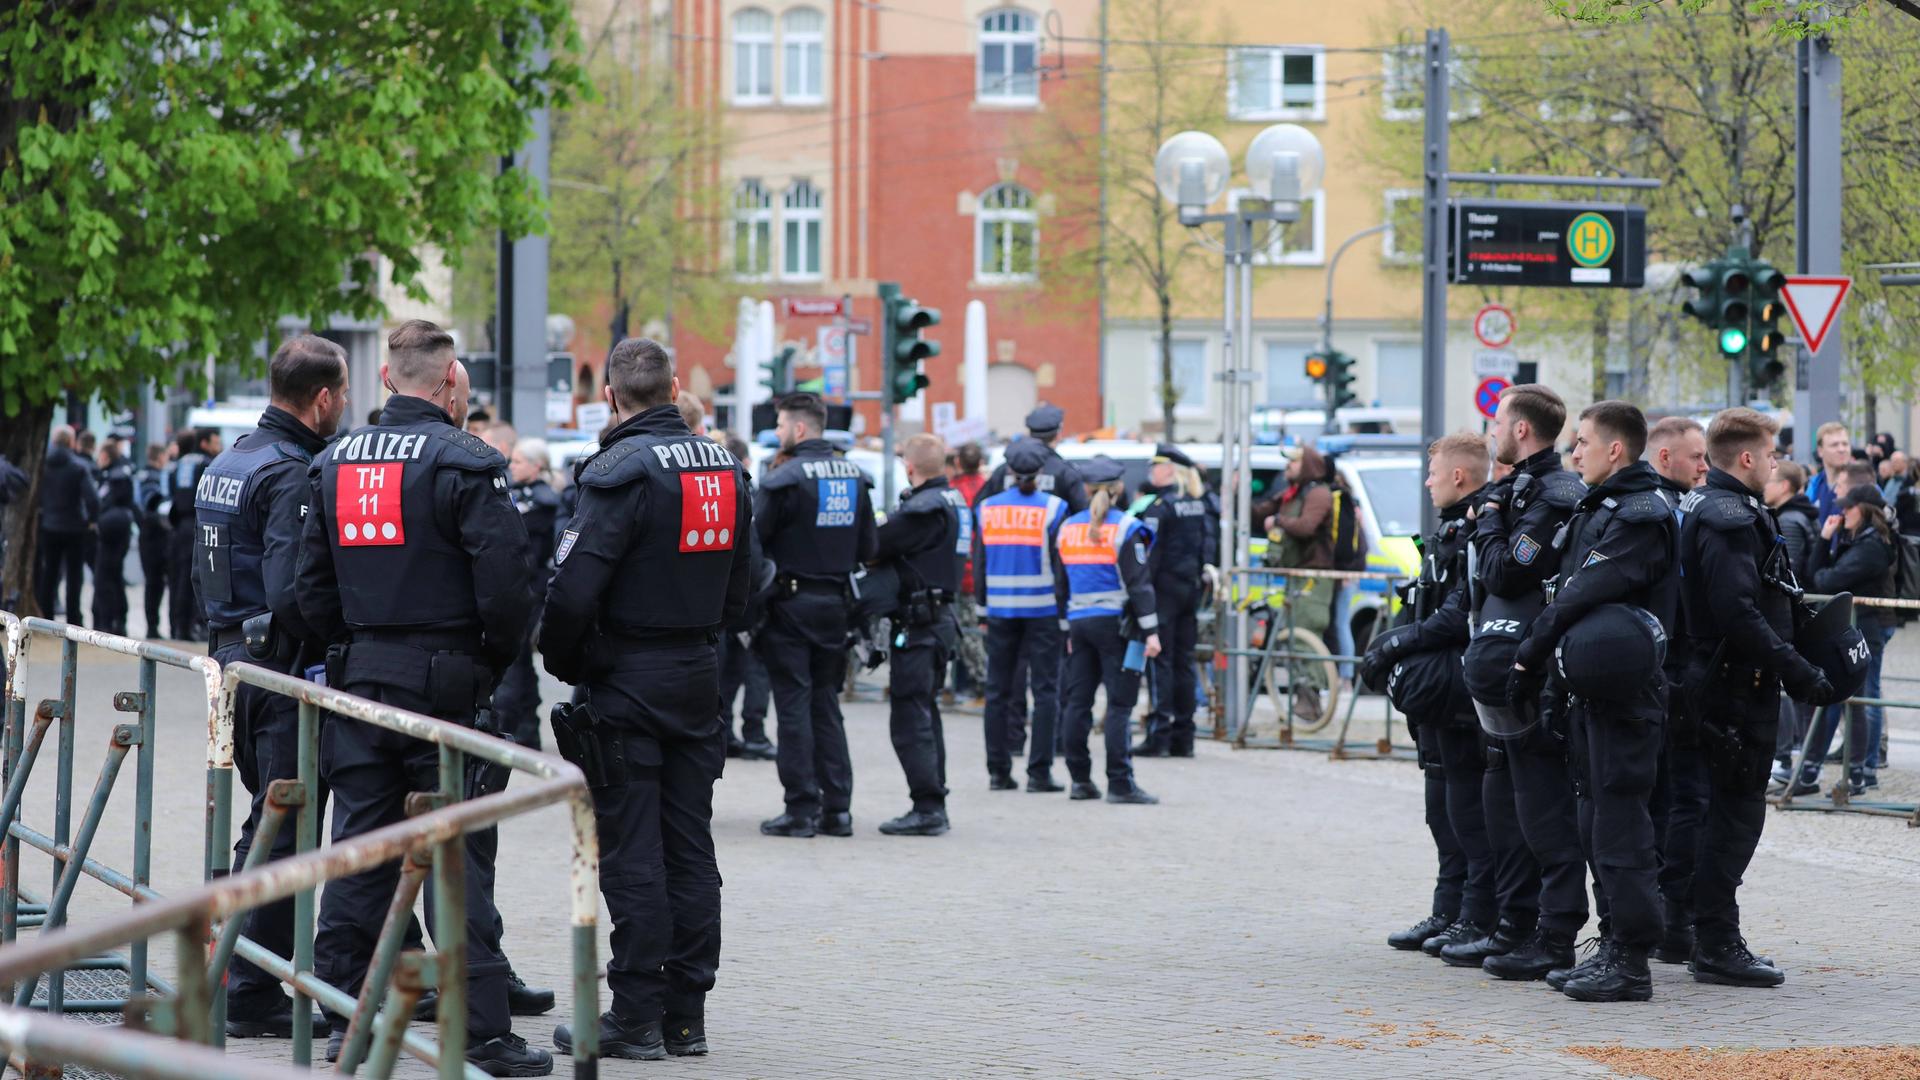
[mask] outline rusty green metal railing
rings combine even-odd
[[[1854,813],[1905,818],[1910,827],[1920,827],[1920,803],[1855,798],[1851,795],[1845,772],[1852,759],[1852,726],[1849,714],[1853,709],[1874,706],[1883,708],[1920,709],[1920,701],[1888,698],[1883,692],[1880,697],[1857,696],[1847,700],[1836,722],[1842,765],[1842,780],[1827,792],[1824,799],[1793,796],[1793,787],[1800,777],[1822,709],[1815,709],[1813,722],[1792,756],[1786,788],[1773,800],[1778,809]],[[1861,609],[1866,609],[1920,611],[1920,601],[1870,597],[1854,597],[1853,622],[1858,627]],[[1828,597],[1808,594],[1808,601],[1824,600]],[[1877,752],[1877,747],[1866,747],[1869,756]]]
[[[64,971],[110,963],[94,955],[101,948],[129,946],[130,999],[78,1003],[99,1011],[126,1010],[130,1026],[146,1025],[216,1049],[223,1042],[226,968],[240,955],[294,990],[292,1063],[302,1067],[312,1062],[311,1000],[348,1020],[340,1070],[385,1078],[402,1050],[434,1067],[444,1080],[479,1080],[484,1074],[465,1061],[465,834],[544,805],[568,805],[572,846],[569,878],[576,1079],[592,1080],[598,1055],[597,844],[590,794],[577,767],[457,724],[387,706],[250,664],[219,665],[205,656],[0,611],[6,630],[8,674],[0,835],[6,838],[0,876],[0,987],[21,984],[0,1009],[0,1040],[30,1077],[45,1074],[47,1061],[71,1060],[130,1076],[222,1080],[252,1073],[206,1063],[199,1051],[165,1040],[166,1060],[153,1060],[153,1036],[91,1026],[78,1040],[25,1009],[42,977],[49,987],[48,1013],[59,1014]],[[205,884],[191,893],[165,898],[150,887],[155,665],[161,663],[199,672],[207,686]],[[411,796],[407,821],[321,848],[318,833],[318,735],[322,710],[437,744],[440,790]],[[273,783],[243,872],[230,876],[235,695],[246,684],[299,701],[297,778]],[[313,935],[318,884],[401,858],[400,882],[359,997],[351,997],[313,975]],[[141,713],[141,724],[117,725],[78,835],[71,838],[72,755],[77,649],[82,644],[141,659],[141,691],[116,695],[115,707]],[[122,874],[87,856],[122,764],[138,752],[134,873]],[[50,728],[61,724],[54,833],[43,834],[19,821],[23,794]],[[127,914],[78,926],[64,925],[66,905],[82,872],[142,902]],[[30,728],[25,705],[29,645],[35,635],[62,640],[61,695],[38,704]],[[242,935],[243,918],[255,907],[292,897],[294,904],[294,955],[280,957]],[[530,774],[531,785],[464,800],[467,755]],[[55,857],[55,887],[46,903],[31,902],[19,888],[19,843],[23,841]],[[430,872],[435,880],[434,957],[400,951],[416,898]],[[146,971],[147,939],[158,932],[176,935],[178,970],[171,986]],[[439,985],[438,1043],[405,1030],[420,996]],[[276,834],[293,827],[297,852],[286,860],[267,862]],[[32,943],[16,942],[17,929],[39,923],[43,932]]]

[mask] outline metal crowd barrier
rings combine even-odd
[[[1910,827],[1920,827],[1920,803],[1853,798],[1846,782],[1846,768],[1852,757],[1852,732],[1848,714],[1852,709],[1873,706],[1884,708],[1920,709],[1920,700],[1896,699],[1885,696],[1884,685],[1888,678],[1882,673],[1882,696],[1849,698],[1836,721],[1842,766],[1842,779],[1820,799],[1802,795],[1798,800],[1791,792],[1801,773],[1822,709],[1816,709],[1806,735],[1793,754],[1786,788],[1773,801],[1780,810],[1790,810],[1857,813],[1905,818]],[[1862,608],[1920,611],[1920,602],[1887,598],[1854,597],[1853,621],[1857,627]],[[1809,601],[1825,600],[1826,596],[1808,594]],[[1869,756],[1877,752],[1878,746],[1866,748]]]
[[[244,663],[222,667],[208,657],[59,623],[0,612],[6,633],[7,687],[0,890],[0,988],[19,987],[0,1008],[0,1043],[29,1080],[56,1074],[64,1061],[134,1077],[222,1080],[289,1073],[217,1053],[223,1041],[227,965],[239,954],[293,989],[292,1065],[312,1062],[311,1000],[349,1021],[339,1068],[384,1080],[403,1049],[451,1080],[485,1076],[465,1061],[465,836],[548,804],[568,804],[572,847],[569,877],[576,1079],[592,1080],[598,1052],[597,839],[590,795],[583,775],[569,763],[472,730]],[[317,809],[306,796],[318,789],[318,737],[322,710],[437,744],[440,791],[412,796],[407,820],[348,841],[319,846]],[[163,663],[201,674],[207,690],[205,886],[166,898],[150,888],[156,667]],[[234,695],[243,683],[299,700],[298,779],[273,783],[243,871],[230,877]],[[402,858],[400,879],[359,998],[351,997],[312,974],[315,891],[319,884]],[[140,723],[117,726],[77,837],[70,829],[78,645],[139,658],[141,690],[115,694],[115,708],[140,714]],[[134,869],[126,874],[89,856],[121,764],[137,748]],[[55,821],[50,837],[21,821],[22,797],[48,732],[60,723]],[[294,956],[280,957],[239,933],[249,910],[290,897],[294,900]],[[66,907],[83,873],[136,900],[130,912],[79,926],[66,924]],[[35,635],[62,641],[60,694],[26,713],[27,660]],[[126,998],[66,1001],[61,989],[68,970],[122,966],[131,980]],[[533,784],[463,801],[467,754],[531,775]],[[435,876],[434,955],[400,952],[415,901],[429,871]],[[19,886],[19,844],[24,841],[55,859],[55,888],[44,903],[27,896]],[[178,970],[171,986],[147,971],[147,940],[159,932],[175,934]],[[419,997],[438,986],[438,1042],[406,1031]],[[57,1016],[76,1009],[126,1013],[126,1027],[75,1027]],[[292,822],[298,854],[267,863],[275,835]],[[16,940],[20,926],[43,928],[30,944]],[[33,992],[44,976],[49,993],[34,1010]],[[127,946],[126,959],[100,953]],[[146,1026],[175,1037],[157,1040]]]
[[[1215,711],[1215,737],[1231,742],[1236,748],[1294,749],[1328,753],[1333,759],[1415,758],[1414,750],[1395,745],[1394,726],[1397,716],[1404,733],[1405,722],[1382,694],[1380,736],[1371,743],[1371,752],[1357,752],[1350,741],[1355,714],[1362,696],[1357,689],[1346,694],[1338,728],[1332,739],[1302,738],[1295,733],[1294,717],[1297,689],[1289,677],[1286,702],[1274,701],[1280,730],[1274,739],[1253,738],[1249,733],[1254,705],[1260,694],[1267,665],[1275,661],[1343,664],[1356,664],[1363,656],[1325,651],[1230,646],[1223,640],[1230,620],[1216,616],[1212,700],[1220,704]],[[1385,582],[1388,600],[1374,631],[1379,634],[1397,604],[1393,591],[1396,584],[1409,580],[1408,575],[1389,571],[1350,571],[1250,566],[1228,568],[1223,577],[1223,592],[1216,600],[1216,609],[1228,607],[1244,613],[1258,603],[1274,606],[1277,621],[1279,608],[1273,604],[1277,578],[1280,603],[1290,606],[1297,581],[1316,578],[1351,583],[1370,580]],[[1234,655],[1252,661],[1245,709],[1242,716],[1225,715],[1227,658]]]

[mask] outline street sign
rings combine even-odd
[[[1852,279],[1844,276],[1829,277],[1788,275],[1781,293],[1793,322],[1809,352],[1818,353],[1850,288]]]
[[[1518,375],[1519,361],[1516,355],[1507,350],[1484,350],[1474,353],[1474,372],[1477,376],[1501,378],[1510,381]]]
[[[1636,205],[1482,199],[1451,200],[1449,244],[1450,282],[1469,284],[1560,287],[1639,287],[1644,284],[1646,257],[1645,208]]]
[[[1478,385],[1475,392],[1475,407],[1486,419],[1492,419],[1495,415],[1500,394],[1511,385],[1507,379],[1493,377],[1483,379]]]
[[[823,376],[823,394],[829,398],[845,398],[847,391],[852,358],[849,354],[856,351],[855,343],[842,329],[832,326],[824,326],[817,329],[817,344]]]
[[[870,320],[862,318],[848,318],[845,323],[848,333],[863,336],[870,335],[872,331],[872,324]]]
[[[575,411],[576,423],[580,431],[595,438],[611,419],[611,409],[604,401],[578,404]]]
[[[783,302],[784,313],[790,317],[829,317],[843,314],[842,300],[838,298],[818,297],[784,297]]]
[[[1481,344],[1490,349],[1501,349],[1511,343],[1517,324],[1511,311],[1500,304],[1486,304],[1476,315],[1473,326],[1474,334]]]

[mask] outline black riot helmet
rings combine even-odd
[[[1544,607],[1544,598],[1536,590],[1512,599],[1489,594],[1474,619],[1464,661],[1464,681],[1485,733],[1500,738],[1516,738],[1527,734],[1538,721],[1538,710],[1530,703],[1518,710],[1507,705],[1507,683],[1521,639],[1530,623]]]
[[[899,607],[901,590],[900,578],[896,564],[889,562],[866,568],[853,578],[854,589],[853,614],[856,621],[864,623],[890,615]]]
[[[1601,605],[1583,615],[1556,645],[1555,661],[1559,675],[1571,693],[1593,701],[1630,701],[1640,694],[1662,669],[1668,646],[1667,633],[1657,617],[1642,607],[1619,603]]]
[[[1368,646],[1368,652],[1390,648],[1397,639],[1418,633],[1418,627],[1412,624],[1402,624],[1383,631],[1374,637]],[[1391,667],[1370,669],[1376,671],[1376,678],[1362,680],[1363,687],[1370,693],[1381,693],[1386,692]]]
[[[1455,713],[1465,708],[1468,697],[1464,686],[1461,655],[1450,649],[1436,649],[1414,653],[1397,661],[1386,677],[1386,693],[1393,706],[1402,713],[1420,720],[1433,719],[1451,719]]]
[[[1853,596],[1843,591],[1829,599],[1798,630],[1792,645],[1808,661],[1823,672],[1840,700],[1857,695],[1864,685],[1868,671],[1869,651],[1864,636],[1853,623]]]

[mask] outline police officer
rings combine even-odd
[[[357,429],[318,456],[310,476],[310,508],[298,558],[296,594],[300,616],[322,639],[335,643],[326,656],[329,685],[402,708],[470,726],[521,646],[532,604],[530,542],[508,495],[506,462],[481,440],[462,431],[470,385],[450,335],[430,322],[411,319],[391,333],[382,377],[392,392],[378,425]],[[409,792],[438,789],[438,756],[431,743],[337,716],[322,730],[321,771],[334,799],[333,838],[338,842],[402,820]],[[508,964],[500,950],[500,927],[491,892],[492,869],[469,842],[466,863],[469,1061],[493,1075],[547,1075],[552,1057],[510,1032]],[[399,871],[391,863],[330,883],[323,897],[315,942],[316,972],[336,986],[355,994],[364,977]],[[336,1031],[328,1056],[337,1056],[341,1032]]]
[[[601,1054],[638,1060],[707,1053],[703,1007],[720,959],[720,880],[711,833],[712,789],[725,764],[725,738],[713,705],[719,693],[715,644],[721,626],[746,610],[750,581],[751,488],[745,471],[724,446],[690,431],[674,403],[681,388],[666,350],[649,339],[626,339],[607,358],[605,396],[617,424],[600,449],[578,467],[579,505],[558,547],[538,645],[550,673],[587,688],[589,706],[556,709],[556,739],[564,752],[592,739],[605,775],[588,766],[602,846],[600,883],[613,921],[613,951],[607,973],[613,1006],[598,1021]],[[573,1033],[564,1024],[555,1030],[555,1046],[570,1053]]]
[[[532,551],[535,597],[544,597],[556,546],[555,523],[561,500],[545,479],[549,458],[545,440],[529,438],[516,440],[507,456],[509,461],[510,497],[525,526]],[[534,644],[530,633],[492,698],[494,721],[500,731],[524,746],[540,749],[540,702],[538,682],[532,659]],[[541,611],[537,605],[531,622],[538,623]],[[487,433],[491,437],[502,425],[497,425]]]
[[[788,461],[770,472],[755,496],[754,527],[778,573],[766,623],[754,644],[769,673],[778,729],[778,770],[785,793],[786,812],[761,823],[762,834],[787,837],[850,836],[852,772],[838,695],[845,676],[850,577],[858,566],[874,558],[877,538],[868,477],[857,466],[835,454],[823,436],[827,409],[816,395],[801,392],[781,399],[775,429]]]
[[[200,478],[212,459],[221,452],[221,437],[217,431],[206,427],[182,431],[177,439],[178,454],[172,470],[168,511],[170,527],[168,556],[171,636],[176,640],[197,641],[205,637],[204,606],[194,589],[196,495]]]
[[[324,647],[302,617],[295,596],[295,563],[309,506],[308,466],[345,415],[348,385],[347,355],[340,345],[305,333],[286,340],[269,359],[271,401],[255,430],[241,437],[206,467],[195,494],[195,587],[202,598],[211,637],[209,654],[222,664],[245,662],[296,675],[318,661]],[[298,778],[298,701],[243,683],[236,692],[234,724],[236,769],[253,800],[233,855],[235,873],[243,866],[265,808],[268,787],[274,780]],[[226,1032],[229,1037],[291,1037],[291,1005],[278,979],[236,956],[229,976]],[[293,902],[288,899],[257,909],[248,916],[245,934],[280,956],[293,955]],[[272,838],[272,858],[294,854],[298,839],[290,821]]]
[[[1029,433],[1027,438],[1040,444],[1046,451],[1046,463],[1034,482],[1037,490],[1059,496],[1066,501],[1070,512],[1077,513],[1087,509],[1089,500],[1082,472],[1074,465],[1061,458],[1053,448],[1064,421],[1064,412],[1056,406],[1044,403],[1029,413],[1025,421]],[[993,472],[979,491],[979,499],[1006,491],[1018,485],[1004,460]]]
[[[1129,667],[1130,646],[1144,641],[1144,659],[1149,660],[1162,651],[1147,549],[1154,539],[1150,530],[1135,518],[1115,508],[1124,495],[1123,467],[1101,456],[1087,463],[1082,474],[1091,490],[1088,509],[1069,516],[1061,526],[1053,554],[1057,613],[1067,638],[1064,680],[1065,754],[1072,780],[1070,799],[1099,799],[1101,790],[1092,780],[1088,744],[1095,691],[1105,687],[1107,704],[1104,727],[1108,803],[1153,804],[1159,800],[1136,784],[1130,760],[1127,725],[1135,704],[1144,663]]]
[[[1691,893],[1700,827],[1711,794],[1706,756],[1701,751],[1698,730],[1680,688],[1687,651],[1679,646],[1679,632],[1669,642],[1664,674],[1668,687],[1668,710],[1659,770],[1652,798],[1653,823],[1660,856],[1658,881],[1662,902],[1663,939],[1649,954],[1653,959],[1672,964],[1685,964],[1692,954]],[[1668,416],[1649,426],[1647,459],[1659,477],[1659,491],[1677,516],[1682,499],[1705,480],[1708,470],[1704,427],[1690,417]]]
[[[1501,979],[1532,980],[1573,964],[1573,937],[1588,919],[1583,851],[1563,726],[1551,716],[1515,738],[1489,738],[1483,808],[1496,866],[1497,906],[1502,915],[1523,920],[1528,907],[1537,905],[1536,933],[1511,952],[1485,959],[1483,969]],[[1512,466],[1511,475],[1491,486],[1487,500],[1474,510],[1474,636],[1466,657],[1466,676],[1477,703],[1504,707],[1512,652],[1480,646],[1499,640],[1488,633],[1488,605],[1510,607],[1516,616],[1545,604],[1545,584],[1560,570],[1561,552],[1554,542],[1586,490],[1577,475],[1562,467],[1554,445],[1567,419],[1563,400],[1542,384],[1519,384],[1502,392],[1492,429],[1497,461]],[[1430,941],[1422,947],[1437,955],[1443,945]]]
[[[945,736],[935,690],[958,635],[952,603],[959,588],[961,566],[971,548],[972,517],[963,495],[951,488],[945,474],[946,446],[938,436],[924,433],[909,438],[901,451],[911,486],[897,509],[878,530],[875,564],[893,564],[899,577],[899,603],[891,617],[893,633],[889,652],[889,722],[891,739],[907,780],[912,805],[908,813],[880,824],[880,832],[891,835],[939,835],[948,831]]]
[[[1189,457],[1170,444],[1156,445],[1149,472],[1150,491],[1130,509],[1154,534],[1148,558],[1164,647],[1148,667],[1150,708],[1141,741],[1131,749],[1134,756],[1194,756],[1196,677],[1193,655],[1197,636],[1197,612],[1210,552],[1219,550],[1220,506]]]
[[[1699,840],[1691,899],[1695,942],[1689,968],[1697,981],[1742,986],[1775,986],[1786,979],[1780,968],[1749,950],[1741,934],[1736,893],[1762,832],[1781,681],[1795,699],[1822,706],[1837,696],[1826,676],[1792,647],[1794,624],[1792,581],[1775,521],[1759,497],[1771,473],[1777,422],[1748,408],[1731,408],[1714,416],[1705,439],[1710,467],[1706,483],[1683,500],[1679,547],[1686,626],[1687,665],[1683,687],[1699,729],[1711,781],[1709,803]]]
[[[1652,988],[1646,957],[1661,936],[1661,911],[1657,888],[1656,844],[1649,805],[1663,742],[1668,689],[1657,667],[1638,681],[1619,680],[1611,697],[1576,688],[1570,697],[1568,736],[1573,749],[1582,838],[1606,904],[1606,933],[1592,962],[1573,969],[1561,990],[1578,1001],[1650,1000]],[[1600,401],[1581,412],[1572,460],[1589,489],[1577,508],[1563,546],[1560,578],[1553,600],[1530,625],[1516,655],[1508,700],[1512,707],[1538,699],[1560,640],[1605,604],[1624,604],[1639,608],[1659,621],[1661,634],[1670,637],[1677,613],[1676,526],[1671,508],[1658,492],[1659,476],[1641,459],[1646,443],[1646,419],[1637,407],[1622,401]]]
[[[976,599],[985,623],[987,662],[984,738],[991,790],[1016,789],[1011,761],[1021,737],[1020,708],[1031,688],[1033,740],[1027,756],[1027,792],[1048,793],[1064,790],[1051,774],[1059,709],[1059,679],[1062,645],[1056,605],[1053,550],[1060,525],[1071,512],[1060,496],[1039,490],[1038,481],[1049,459],[1047,448],[1036,440],[1020,440],[1007,447],[1005,464],[1016,485],[1003,493],[983,494],[975,509],[974,554]]]
[[[1458,921],[1481,932],[1441,948],[1440,957],[1451,966],[1480,967],[1486,957],[1512,951],[1532,932],[1535,912],[1531,903],[1513,912],[1497,912],[1494,889],[1496,867],[1482,806],[1485,759],[1482,733],[1470,708],[1420,716],[1410,715],[1427,788],[1427,821],[1439,855],[1439,872],[1429,917],[1388,937],[1390,947],[1413,951]],[[1439,650],[1458,666],[1469,637],[1467,594],[1467,548],[1473,527],[1466,513],[1484,501],[1491,460],[1489,441],[1481,434],[1461,432],[1438,439],[1430,447],[1426,488],[1438,512],[1438,526],[1422,543],[1423,560],[1412,598],[1413,621],[1408,629],[1376,635],[1360,668],[1364,681],[1377,684],[1382,674],[1407,657]]]
[[[110,436],[102,446],[96,483],[100,508],[97,532],[98,544],[94,567],[93,625],[102,631],[125,636],[127,629],[128,602],[124,573],[125,561],[132,539],[135,510],[134,470],[124,455],[122,441]]]
[[[57,593],[63,577],[65,584],[64,620],[76,626],[86,625],[80,601],[85,575],[85,539],[99,517],[99,496],[90,465],[74,450],[75,434],[72,428],[64,425],[53,428],[41,472],[37,545],[36,602],[43,616],[52,619]]]
[[[163,508],[167,498],[169,474],[166,464],[166,448],[158,443],[147,447],[146,466],[135,477],[135,499],[138,529],[138,550],[144,585],[144,608],[148,639],[162,638],[161,610],[168,583],[167,551],[169,546],[170,528]]]

